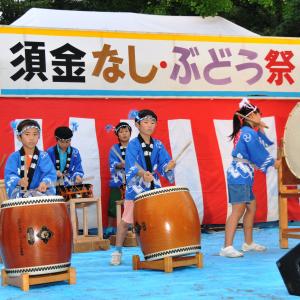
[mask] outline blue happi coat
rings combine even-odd
[[[50,186],[47,190],[45,194],[50,195],[56,195],[56,190],[54,186],[56,179],[56,172],[52,162],[47,152],[39,151],[39,156],[32,179],[31,183],[27,190],[34,190],[43,182]],[[20,198],[24,196],[24,194],[21,190],[21,187],[17,185],[21,177],[20,178],[21,171],[21,156],[19,150],[10,155],[6,163],[4,173],[5,183],[7,194],[10,199],[15,198]]]
[[[66,173],[64,173],[64,186],[66,186],[73,185],[77,176],[83,177],[85,175],[84,174],[81,162],[81,157],[78,149],[71,146],[70,147],[72,150],[70,165]],[[54,166],[56,166],[55,148],[58,146],[56,145],[47,150],[48,153],[52,161]]]
[[[140,143],[138,138],[133,138],[129,143],[126,150],[125,168],[126,176],[126,187],[125,200],[134,200],[137,195],[143,192],[150,190],[151,184],[146,182],[144,182],[143,178],[137,175],[139,168],[137,164],[145,170],[147,170],[145,159],[142,147]],[[154,188],[160,188],[161,184],[159,178],[158,173],[167,178],[170,183],[174,183],[174,173],[172,169],[167,172],[164,171],[167,165],[171,160],[170,156],[163,145],[159,140],[153,139],[153,149],[151,155],[151,160],[153,172],[154,180]]]
[[[115,151],[111,148],[109,154],[109,161],[110,173],[110,177],[109,186],[118,188],[124,184],[125,184],[125,170],[123,169],[116,168],[116,166],[120,163],[121,163],[120,157],[123,157],[122,156],[119,144],[116,144],[112,147],[116,150]],[[120,156],[119,158],[115,152],[116,151],[119,153]]]
[[[227,171],[227,184],[240,184],[253,185],[254,177],[254,168],[258,169],[265,173],[270,166],[274,165],[274,159],[265,148],[273,144],[273,142],[269,140],[265,134],[260,131],[256,131],[252,128],[248,126],[243,126],[240,131],[238,139],[232,152],[233,160]]]

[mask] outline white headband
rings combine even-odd
[[[139,122],[146,119],[151,119],[155,121],[156,122],[157,122],[156,118],[151,115],[147,115],[141,118],[138,116],[136,116],[137,121],[139,121]]]
[[[40,128],[34,125],[29,125],[31,126],[25,126],[20,132],[17,130],[16,129],[16,134],[19,136],[21,136],[25,131],[29,129],[34,128],[38,130],[40,133]]]

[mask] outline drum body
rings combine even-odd
[[[93,185],[91,184],[77,184],[79,185],[65,186],[67,187],[61,186],[59,186],[58,189],[58,194],[62,196],[67,200],[77,198],[92,198],[93,196]]]
[[[5,201],[1,204],[0,221],[0,251],[7,275],[11,277],[26,273],[33,275],[61,272],[67,270],[70,265],[72,246],[72,228],[65,201],[62,196],[43,196],[41,197],[22,198]]]
[[[300,149],[300,103],[298,102],[291,112],[288,118],[285,128],[284,133],[283,146],[285,159],[288,166],[293,175],[300,179],[300,161],[299,157]]]
[[[197,209],[191,196],[188,189],[184,187],[174,187],[162,188],[143,193],[137,196],[134,207],[134,223],[138,240],[146,260],[150,261],[160,259],[169,256],[180,256],[198,252],[200,248],[200,235],[201,233],[200,222]]]

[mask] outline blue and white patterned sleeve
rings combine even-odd
[[[138,149],[135,144],[136,143],[130,142],[127,147],[126,152],[125,167],[126,177],[126,181],[128,185],[132,180],[134,178],[137,176],[138,172],[139,171],[136,163],[140,164],[142,162],[138,162]]]
[[[112,175],[116,173],[116,166],[120,163],[120,159],[118,157],[115,152],[116,151],[117,151],[117,149],[116,145],[112,146],[114,147],[115,151],[112,148],[110,149],[109,156],[109,164],[111,176]]]
[[[19,180],[21,179],[19,175],[19,157],[18,152],[13,152],[9,157],[6,163],[5,169],[4,172],[4,177],[7,195],[11,200],[12,195],[14,191],[17,187]]]
[[[49,194],[51,194],[55,195],[56,191],[54,186],[57,179],[56,172],[55,168],[51,159],[48,153],[46,152],[42,152],[41,150],[38,164],[42,174],[42,177],[40,178],[40,182],[43,182],[50,186],[48,189]]]
[[[74,148],[73,149],[72,154],[73,166],[71,173],[71,181],[75,182],[76,176],[80,176],[82,178],[84,175],[84,173],[81,162],[81,157],[79,152],[78,149]]]
[[[110,187],[119,187],[126,182],[124,177],[125,175],[125,170],[123,169],[117,168],[117,165],[121,163],[121,158],[120,160],[121,154],[121,152],[119,147],[118,144],[116,144],[110,149],[109,158],[110,178]],[[120,157],[116,154],[116,152],[119,153]]]
[[[157,147],[159,148],[158,161],[158,172],[167,179],[170,183],[174,183],[174,171],[172,170],[165,172],[165,170],[168,164],[171,160],[171,158],[169,154],[162,143],[159,141],[157,141]]]
[[[265,134],[259,130],[258,129],[257,133],[260,143],[266,148],[274,144],[273,141],[270,140],[266,135],[267,134]]]
[[[250,161],[254,163],[262,172],[266,173],[268,167],[273,166],[275,160],[265,148],[264,144],[262,144],[258,135],[254,130],[252,133],[248,132],[247,133],[243,133],[241,137],[245,142],[245,144],[248,150]]]

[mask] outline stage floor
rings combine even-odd
[[[23,292],[18,288],[10,286],[0,288],[0,300],[50,300],[67,299],[108,300],[155,299],[210,299],[299,299],[294,296],[289,295],[275,262],[288,251],[278,248],[278,228],[258,229],[254,231],[255,241],[267,245],[268,249],[265,253],[245,253],[244,258],[231,259],[217,256],[224,239],[224,232],[219,232],[208,234],[202,234],[202,248],[204,268],[200,269],[193,266],[174,269],[173,273],[165,273],[161,271],[155,271],[143,270],[133,271],[131,261],[134,254],[142,255],[139,248],[124,248],[122,265],[116,267],[109,264],[111,254],[114,250],[80,253],[72,254],[72,266],[76,268],[77,274],[77,282],[74,286],[63,282],[52,284],[32,286],[28,292]],[[238,230],[235,241],[235,246],[239,249],[243,240],[242,230]],[[298,244],[298,240],[290,240],[290,249]]]

